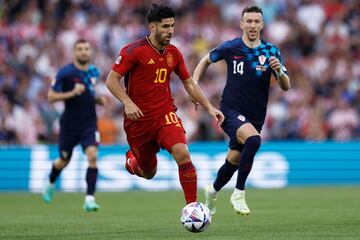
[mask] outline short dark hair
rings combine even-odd
[[[154,3],[152,3],[152,7],[149,11],[147,15],[147,19],[148,23],[156,22],[160,22],[165,18],[174,18],[175,16],[175,14],[171,8],[163,5],[160,5],[160,6]]]
[[[261,8],[257,6],[253,5],[254,6],[248,6],[244,8],[242,12],[242,16],[244,16],[245,13],[253,12],[257,13],[261,13],[262,16],[263,14],[263,12]]]
[[[79,39],[74,43],[73,48],[74,50],[76,46],[81,43],[89,43],[89,41],[83,38],[80,38],[82,39]]]

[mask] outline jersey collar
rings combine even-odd
[[[240,40],[243,45],[244,46],[249,49],[254,50],[258,49],[263,45],[263,41],[264,40],[260,39],[260,44],[256,47],[254,47],[252,48],[246,45],[242,38],[240,38]]]
[[[163,51],[159,51],[151,42],[149,38],[149,34],[147,37],[146,35],[146,39],[149,45],[159,54],[164,54],[166,51],[167,48],[166,45]]]

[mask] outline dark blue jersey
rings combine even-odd
[[[71,91],[76,83],[84,84],[86,89],[85,92],[78,96],[69,99],[65,101],[65,109],[61,117],[60,122],[62,128],[71,129],[82,129],[88,127],[96,127],[95,94],[94,87],[99,78],[100,74],[99,70],[94,65],[90,65],[87,71],[83,71],[77,68],[76,68],[74,64],[68,64],[59,70],[55,78],[55,81],[52,85],[52,89],[57,92],[66,92]]]
[[[227,81],[222,96],[221,105],[229,107],[243,114],[252,124],[259,125],[263,125],[266,114],[266,111],[270,81],[272,71],[269,65],[271,55],[277,58],[281,61],[280,51],[272,44],[262,40],[261,43],[257,48],[248,48],[240,37],[226,42],[225,42],[210,52],[210,58],[211,62],[216,62],[223,59],[227,62]],[[285,72],[286,68],[282,68]]]

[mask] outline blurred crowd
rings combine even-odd
[[[263,8],[265,23],[263,38],[275,44],[279,47],[292,81],[292,89],[284,93],[276,84],[271,87],[267,117],[262,133],[263,138],[269,140],[300,140],[323,141],[330,140],[343,141],[360,139],[360,2],[356,0],[256,0],[252,1],[226,0],[179,0],[153,1],[170,5],[176,13],[175,35],[172,43],[182,51],[191,74],[199,60],[211,49],[226,40],[241,36],[239,24],[243,7],[248,5],[255,4]],[[56,143],[58,131],[58,120],[63,108],[63,103],[50,104],[47,100],[47,93],[52,79],[59,68],[71,61],[73,44],[79,37],[89,40],[93,48],[93,63],[101,69],[101,80],[97,87],[97,93],[107,95],[108,106],[98,108],[99,128],[103,144],[125,144],[126,138],[122,125],[123,115],[123,105],[111,96],[105,86],[105,79],[118,55],[120,49],[128,43],[146,35],[148,31],[145,17],[152,1],[146,0],[16,0],[9,1],[0,0],[0,144],[15,144],[30,145],[40,143]],[[184,90],[179,79],[173,75],[172,89],[179,116],[182,118],[189,141],[209,141],[227,139],[224,134],[203,109],[196,111]],[[210,67],[205,77],[200,83],[201,87],[214,104],[218,106],[226,79],[226,68],[224,63],[216,63]]]

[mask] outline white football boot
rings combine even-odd
[[[209,208],[211,215],[214,215],[216,211],[216,206],[217,194],[212,193],[211,190],[213,188],[212,185],[206,185],[204,189],[205,201],[205,205]]]
[[[248,215],[250,214],[250,210],[247,205],[245,198],[245,191],[238,190],[236,189],[231,196],[230,201],[236,213],[240,214],[241,215]]]

